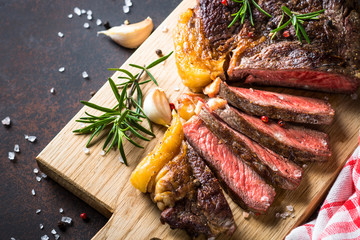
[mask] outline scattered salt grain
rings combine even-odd
[[[12,240],[17,240],[13,237],[9,238]]]
[[[51,94],[55,94],[55,88],[54,87],[50,89],[50,92]]]
[[[243,211],[243,215],[244,219],[249,219],[250,215],[248,212]]]
[[[81,10],[77,7],[74,8],[74,13],[78,15],[79,16],[81,16]]]
[[[132,1],[130,0],[125,0],[125,6],[130,6],[128,7],[132,6]]]
[[[65,37],[63,36],[65,35],[61,32],[58,32],[58,36],[61,38]]]
[[[40,182],[42,178],[38,176],[36,176],[36,181]]]
[[[28,140],[29,136],[25,134],[24,135],[25,140]]]
[[[59,211],[59,213],[64,213],[64,212],[63,208],[60,208]]]
[[[168,28],[165,26],[162,27],[162,32],[164,33],[168,32]]]
[[[125,6],[127,5],[123,6],[123,12],[125,13],[129,13],[129,9],[130,11],[129,6]]]
[[[18,144],[15,144],[14,148],[14,152],[20,153],[18,152],[20,152],[20,148]]]
[[[73,18],[73,14],[69,14],[68,17],[69,19]]]
[[[102,150],[100,153],[101,156],[104,156],[105,155],[105,151]]]
[[[34,197],[36,194],[35,190],[33,189],[32,188],[31,192]]]
[[[8,152],[8,157],[10,161],[13,161],[15,158],[15,152]]]
[[[59,234],[55,234],[54,237],[55,240],[57,240],[61,237],[60,236]]]
[[[289,216],[291,216],[291,218],[295,218],[295,214],[293,213]]]
[[[41,209],[37,209],[36,212],[36,214],[39,214],[41,211]]]
[[[96,20],[96,25],[99,26],[102,24],[102,21],[99,19]]]
[[[52,229],[51,232],[53,235],[57,234],[56,230],[54,229]]]
[[[122,157],[120,155],[119,157],[119,161],[124,164],[124,161]]]
[[[63,72],[65,71],[65,67],[61,67],[57,70],[62,73]]]
[[[180,89],[180,88],[176,86],[174,89],[174,91],[179,91]]]
[[[87,23],[84,23],[83,27],[87,29],[90,27],[89,23],[85,22]]]
[[[61,222],[71,225],[72,223],[72,218],[68,217],[64,216],[66,217],[62,217],[61,220]]]
[[[93,14],[92,10],[89,10],[85,13],[88,15],[92,15]]]
[[[39,228],[42,230],[44,228],[43,224],[39,224]]]
[[[11,120],[9,116],[6,117],[1,121],[4,126],[9,126],[11,124]]]
[[[48,176],[44,173],[42,173],[40,174],[42,178],[46,179],[47,177]]]
[[[41,240],[49,240],[49,237],[47,235],[43,235],[41,238]]]
[[[287,207],[286,205],[286,209],[291,212],[295,211],[294,210],[293,206],[292,205],[288,205]]]
[[[305,169],[308,165],[307,164],[303,164],[302,167]]]
[[[275,217],[278,218],[280,217],[280,213],[279,212],[275,214]]]
[[[92,15],[87,15],[87,19],[90,20],[94,19],[93,18]]]
[[[81,9],[81,14],[85,14],[86,12],[86,10],[85,9]]]
[[[34,172],[35,174],[39,173],[39,172],[38,168],[34,168],[33,170],[33,174]]]
[[[91,151],[87,148],[85,147],[84,146],[83,151],[85,154],[89,154],[90,152]]]
[[[33,143],[34,142],[36,141],[36,136],[28,136],[27,139],[28,141]]]
[[[87,72],[85,71],[82,72],[82,77],[85,79],[89,78],[89,76]]]

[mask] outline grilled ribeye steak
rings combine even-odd
[[[167,171],[166,175],[171,175],[171,178],[167,178],[167,184],[172,186],[177,185],[179,181],[184,182],[185,190],[189,184],[187,179],[191,179],[192,188],[182,200],[175,202],[175,206],[165,209],[161,214],[160,222],[169,224],[171,228],[177,228],[186,230],[191,237],[195,237],[202,233],[208,238],[215,237],[223,232],[230,235],[235,231],[235,224],[231,210],[224,196],[218,181],[211,171],[197,153],[193,150],[191,146],[187,144],[186,157],[182,158],[177,158],[168,163],[165,167]],[[164,194],[173,194],[178,195],[179,187],[172,190],[170,186]],[[184,168],[187,168],[186,172],[187,176],[184,176]]]
[[[227,124],[216,118],[209,108],[205,105],[199,114],[199,116],[214,134],[231,147],[234,152],[258,173],[272,184],[284,189],[288,189],[292,190],[298,187],[301,181],[303,172],[301,168],[294,163],[270,150],[261,146],[247,137],[231,128]]]
[[[252,13],[254,21],[254,27],[247,18],[242,26],[237,22],[233,27],[227,28],[232,19],[230,15],[238,10],[239,5],[227,0],[228,5],[224,6],[220,1],[206,0],[200,0],[197,9],[197,15],[201,18],[205,36],[208,38],[214,49],[234,49],[227,71],[229,81],[243,81],[244,83],[281,86],[333,92],[351,93],[356,91],[359,86],[360,70],[360,4],[358,0],[321,0],[307,1],[299,0],[295,1],[281,0],[257,1],[261,8],[273,16],[272,18],[267,17],[256,8],[252,6]],[[319,20],[305,21],[303,25],[312,44],[305,43],[301,44],[297,38],[294,28],[291,24],[283,30],[290,33],[290,37],[284,37],[281,30],[272,41],[269,35],[271,30],[275,29],[279,23],[282,15],[281,7],[285,5],[294,12],[307,13],[325,9],[324,13],[319,16]],[[283,23],[288,20],[285,16]]]
[[[236,155],[233,152],[229,147],[214,134],[209,129],[201,119],[198,116],[194,116],[183,125],[185,137],[192,147],[198,152],[213,171],[222,184],[223,187],[230,197],[244,209],[260,213],[265,213],[272,203],[276,194],[274,188],[267,184],[264,179],[260,176]]]
[[[325,161],[330,158],[331,154],[328,137],[326,133],[288,124],[282,127],[276,123],[271,121],[264,123],[260,118],[248,115],[233,108],[226,104],[225,108],[219,108],[213,111],[217,116],[233,128],[257,142],[261,145],[272,150],[277,153],[282,155],[289,159],[299,162],[312,161]]]
[[[280,119],[286,121],[301,123],[320,124],[330,124],[334,118],[335,112],[331,107],[331,105],[325,101],[318,99],[294,96],[286,94],[244,88],[232,87],[221,81],[219,88],[219,96],[225,99],[233,106],[251,115],[264,116],[274,119]]]

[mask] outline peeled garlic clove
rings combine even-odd
[[[153,23],[151,18],[147,17],[146,19],[140,22],[132,24],[113,27],[105,31],[101,31],[97,33],[100,34],[104,34],[108,36],[114,41],[120,45],[129,48],[136,48],[142,44],[148,37],[151,33],[153,29]]]
[[[153,122],[161,125],[168,126],[169,126],[172,118],[172,116],[169,102],[164,91],[160,88],[155,88],[146,96],[143,105],[143,109],[147,117]]]

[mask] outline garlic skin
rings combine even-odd
[[[156,88],[152,90],[151,90],[144,100],[143,107],[144,112],[149,119],[153,122],[164,126],[169,126],[171,122],[172,116],[169,102],[164,91],[160,88]]]
[[[98,32],[97,34],[103,34],[110,37],[114,41],[118,44],[124,47],[129,48],[136,48],[142,44],[148,37],[151,33],[153,29],[153,23],[151,18],[147,17],[146,19],[140,22],[132,24],[126,25],[116,26],[111,28],[107,30]]]

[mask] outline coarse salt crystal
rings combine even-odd
[[[61,67],[57,70],[60,72],[64,72],[65,71],[65,67]]]
[[[295,211],[294,210],[293,206],[292,205],[288,205],[287,207],[286,205],[286,209],[291,212]]]
[[[78,15],[79,17],[81,14],[81,10],[77,7],[74,8],[74,13]]]
[[[86,10],[85,9],[81,9],[81,14],[85,14],[86,12]]]
[[[8,152],[8,157],[10,161],[11,159],[11,161],[15,159],[15,152]]]
[[[84,23],[83,27],[87,29],[90,27],[89,23],[85,22],[87,23]]]
[[[243,211],[243,215],[244,219],[248,219],[250,216],[251,215],[247,212]]]
[[[123,12],[125,13],[129,13],[129,9],[130,11],[129,6],[125,6],[127,5],[123,6]]]
[[[280,217],[280,213],[279,212],[275,214],[275,217],[278,218]]]
[[[168,28],[165,26],[162,27],[162,32],[164,33],[168,32]]]
[[[69,14],[68,17],[69,19],[73,18],[73,14]]]
[[[60,236],[59,234],[55,234],[54,237],[55,240],[57,240],[61,237]]]
[[[61,32],[58,32],[58,36],[61,38],[65,37],[63,36],[65,35]]]
[[[131,5],[132,7],[132,1],[130,0],[125,0],[125,5],[130,7]]]
[[[99,19],[96,20],[96,25],[99,26],[102,24],[102,21]]]
[[[60,213],[64,213],[64,212],[63,208],[60,208],[59,211]]]
[[[35,190],[33,189],[32,188],[31,192],[34,197],[36,194]]]
[[[39,172],[38,168],[34,168],[33,170],[33,174],[34,172],[35,174],[39,173]]]
[[[47,177],[48,176],[44,173],[42,173],[40,174],[42,178],[46,179]]]
[[[39,224],[39,228],[42,230],[44,228],[43,224]]]
[[[37,176],[36,175],[36,179],[39,183],[41,181],[41,177]]]
[[[12,240],[17,240],[13,237],[9,238]]]
[[[24,135],[25,140],[28,140],[29,136],[25,134]]]
[[[14,152],[20,152],[20,148],[18,144],[15,144],[14,148]]]
[[[179,91],[180,89],[180,88],[176,86],[174,89],[174,91]]]
[[[48,235],[43,235],[42,237],[41,235],[41,240],[49,240],[49,239]]]
[[[93,18],[92,15],[87,15],[87,19],[90,20],[94,19]]]
[[[72,223],[72,218],[68,217],[64,216],[66,217],[62,217],[61,220],[61,222],[71,225]]]
[[[85,13],[88,15],[92,15],[93,14],[92,10],[89,10]]]
[[[124,164],[124,161],[122,157],[120,155],[119,157],[119,161]]]
[[[55,94],[55,88],[54,87],[50,89],[50,92],[51,94]]]
[[[56,230],[54,229],[52,229],[51,232],[53,235],[57,234]]]
[[[41,211],[41,209],[37,209],[36,212],[36,214],[39,214]]]
[[[295,218],[295,214],[293,212],[290,216],[293,218]]]
[[[87,148],[85,147],[84,146],[83,151],[85,154],[89,154],[90,152],[91,151]]]
[[[104,156],[105,155],[105,151],[102,150],[100,153],[101,156]]]
[[[305,168],[309,165],[306,164],[303,164],[302,167]]]
[[[85,71],[82,72],[82,77],[85,79],[89,78],[89,76],[87,72]]]
[[[6,117],[1,121],[3,125],[8,126],[11,124],[11,120],[9,116]]]
[[[36,136],[28,136],[27,140],[30,142],[32,142],[32,143],[36,141]]]

